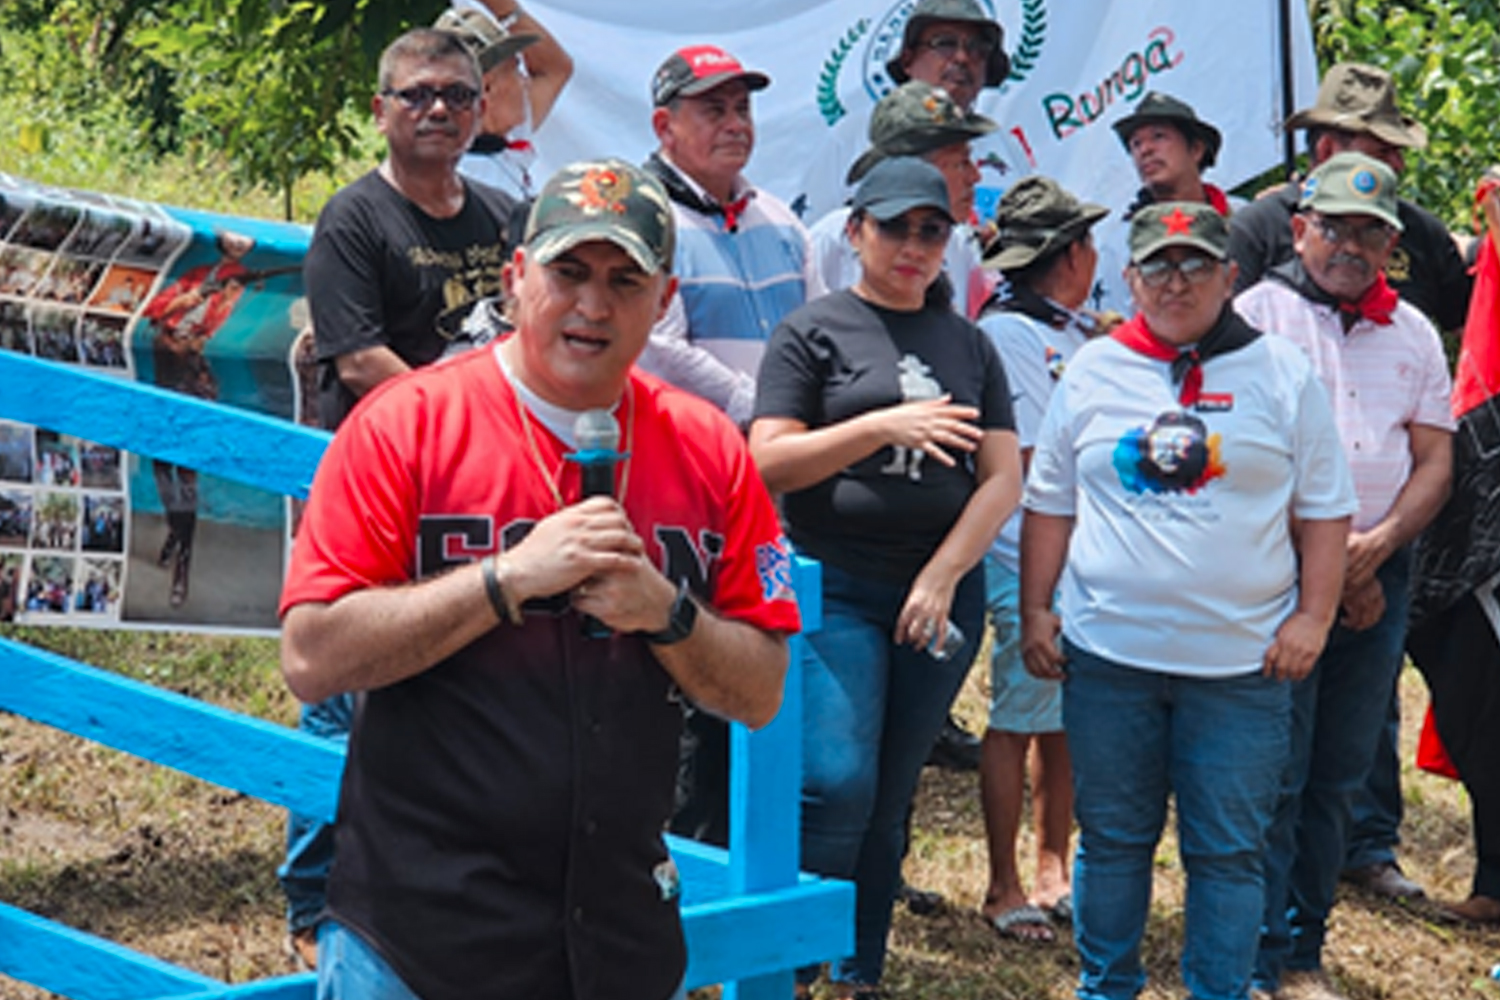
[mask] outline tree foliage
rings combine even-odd
[[[1409,156],[1402,187],[1408,197],[1444,218],[1451,226],[1468,228],[1476,180],[1487,166],[1500,160],[1494,123],[1495,108],[1500,107],[1500,6],[1493,0],[1309,0],[1321,68],[1343,61],[1360,61],[1380,66],[1393,74],[1402,110],[1423,124],[1430,135],[1427,149]]]
[[[155,153],[173,151],[190,141],[220,151],[233,179],[242,187],[264,186],[281,192],[286,216],[290,217],[293,187],[308,174],[328,171],[357,153],[358,130],[374,81],[379,52],[405,28],[431,22],[446,4],[438,0],[7,0],[0,7],[0,30],[21,59],[5,58],[6,66],[36,65],[36,74],[5,73],[12,100],[34,118],[39,142],[45,142],[48,128],[83,114],[107,117],[117,133],[123,124]]]

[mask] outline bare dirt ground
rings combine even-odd
[[[280,895],[273,873],[282,853],[282,811],[8,715],[0,714],[0,899],[225,981],[240,982],[294,971],[283,944]],[[975,776],[928,770],[919,798],[908,876],[914,884],[943,892],[948,902],[935,916],[916,917],[898,908],[886,988],[890,1000],[1061,1000],[1072,996],[1077,964],[1066,932],[1050,948],[1000,940],[977,915],[987,866]],[[1442,923],[1432,906],[1390,904],[1350,891],[1336,911],[1327,955],[1330,970],[1353,1000],[1457,1000],[1500,996],[1486,972],[1500,957],[1500,933]],[[83,643],[77,655],[198,696],[290,724],[296,708],[275,676],[274,645],[266,640],[131,636],[58,641]],[[1464,898],[1473,864],[1466,803],[1459,785],[1407,769],[1403,862],[1436,899]],[[1159,851],[1155,897],[1146,950],[1151,979],[1145,1000],[1180,997],[1181,870],[1170,833]],[[1409,670],[1405,679],[1407,761],[1425,696],[1419,677]],[[974,729],[983,717],[983,671],[975,671],[961,697],[960,713]],[[35,1000],[48,995],[0,976],[0,1000]],[[1026,859],[1033,848],[1027,833],[1021,848]]]

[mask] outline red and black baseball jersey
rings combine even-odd
[[[528,603],[523,627],[503,624],[429,671],[366,696],[355,721],[342,791],[328,910],[375,946],[426,1000],[466,1000],[474,996],[667,997],[680,982],[685,962],[673,880],[661,832],[671,810],[681,710],[672,682],[640,637],[584,638],[579,617],[562,596]],[[563,459],[568,447],[535,421],[528,444],[521,406],[493,350],[473,352],[383,385],[347,419],[323,459],[295,543],[281,610],[306,602],[331,602],[355,590],[422,579],[512,545],[558,505],[546,477],[553,474],[566,504],[580,499],[579,469]],[[738,431],[711,405],[634,372],[618,415],[631,452],[624,506],[655,564],[725,616],[779,632],[798,628],[788,553],[772,506]]]

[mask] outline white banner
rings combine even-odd
[[[1187,101],[1225,135],[1224,149],[1206,179],[1228,190],[1281,161],[1280,38],[1276,0],[1230,4],[1185,0],[979,0],[1003,24],[1013,75],[1001,89],[982,91],[978,109],[1000,123],[1000,131],[975,148],[983,173],[978,209],[987,215],[1008,184],[1030,172],[1046,173],[1080,196],[1115,210],[1096,231],[1101,251],[1101,304],[1123,308],[1124,234],[1118,217],[1139,187],[1133,167],[1109,124],[1129,113],[1146,90],[1155,89]],[[678,47],[703,42],[721,45],[748,66],[768,72],[774,83],[754,98],[758,146],[747,173],[754,182],[804,210],[806,223],[833,206],[829,187],[866,145],[864,132],[872,104],[892,87],[883,65],[896,51],[914,0],[765,0],[736,4],[678,0],[626,5],[614,0],[528,0],[527,6],[573,56],[576,74],[537,137],[541,175],[573,159],[610,153],[638,162],[656,146],[650,127],[649,79],[662,60]],[[1305,4],[1297,0],[1293,6],[1294,108],[1311,104],[1317,88],[1316,66]]]

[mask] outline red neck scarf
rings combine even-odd
[[[1230,216],[1231,211],[1227,196],[1223,190],[1212,184],[1204,183],[1203,187],[1208,204],[1212,207],[1222,216],[1226,217]]]
[[[719,206],[725,220],[725,228],[730,232],[736,232],[739,224],[740,218],[745,211],[751,198],[751,193],[747,191],[738,198]]]
[[[1379,326],[1390,325],[1399,300],[1398,294],[1389,284],[1384,273],[1378,273],[1376,279],[1360,298],[1352,302],[1342,300],[1338,304],[1338,309],[1343,315],[1354,317],[1350,322],[1360,319],[1367,319]]]
[[[1229,353],[1247,345],[1260,335],[1226,305],[1212,328],[1195,343],[1182,347],[1163,340],[1150,330],[1143,315],[1139,313],[1113,330],[1110,335],[1125,346],[1149,358],[1169,363],[1172,383],[1180,386],[1178,400],[1183,407],[1190,407],[1198,404],[1203,388],[1202,365],[1213,357]]]

